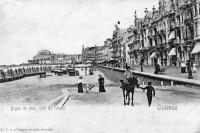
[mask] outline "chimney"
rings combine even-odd
[[[148,13],[148,9],[146,7],[144,13],[145,13],[145,17]]]
[[[155,5],[154,4],[152,10],[153,12],[153,16],[155,14],[156,10]]]
[[[137,18],[137,13],[136,10],[134,16],[135,20],[135,24],[136,26]]]

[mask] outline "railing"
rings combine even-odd
[[[132,70],[133,74],[139,77],[141,78],[139,79],[143,79],[143,82],[152,81],[153,83],[155,82],[161,86],[169,86],[173,87],[175,85],[190,86],[191,88],[194,87],[196,89],[200,89],[200,82],[197,80],[187,79],[175,77],[164,75],[159,75],[145,72],[141,72],[135,71]],[[114,71],[121,72],[125,72],[125,70],[123,69],[117,68],[113,68],[102,66],[96,66],[98,67],[111,70]],[[145,79],[147,80],[144,80]]]
[[[11,69],[8,69],[5,73],[4,71],[0,71],[0,83],[12,81],[24,78],[25,77],[33,76],[43,74],[47,72],[47,71],[51,71],[51,67],[29,67],[25,68]]]

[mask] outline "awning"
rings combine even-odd
[[[168,39],[170,40],[175,38],[175,32],[173,30],[169,35]]]
[[[169,53],[168,55],[171,56],[176,55],[176,48],[172,48]]]
[[[197,43],[193,49],[191,53],[191,54],[195,54],[200,52],[200,43]]]
[[[86,62],[88,63],[92,63],[92,61],[87,60]]]
[[[151,58],[155,58],[156,56],[156,52],[153,52],[150,57]]]
[[[109,63],[117,63],[118,61],[114,59],[112,60],[110,60]]]

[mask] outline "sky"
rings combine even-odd
[[[153,5],[158,6],[158,0],[0,0],[0,65],[5,65],[25,63],[35,55],[36,55],[39,50],[46,49],[56,53],[75,54],[81,54],[81,50],[83,45],[85,46],[102,45],[106,38],[111,38],[114,26],[118,21],[121,21],[120,28],[125,28],[133,24],[134,18],[134,11],[136,10],[139,17],[143,17],[145,8],[152,10]]]

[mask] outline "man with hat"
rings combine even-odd
[[[151,82],[148,82],[148,85],[144,88],[140,87],[141,89],[146,90],[147,90],[147,94],[146,92],[147,96],[149,108],[151,105],[152,101],[152,97],[155,97],[155,91],[154,87],[153,87]]]

